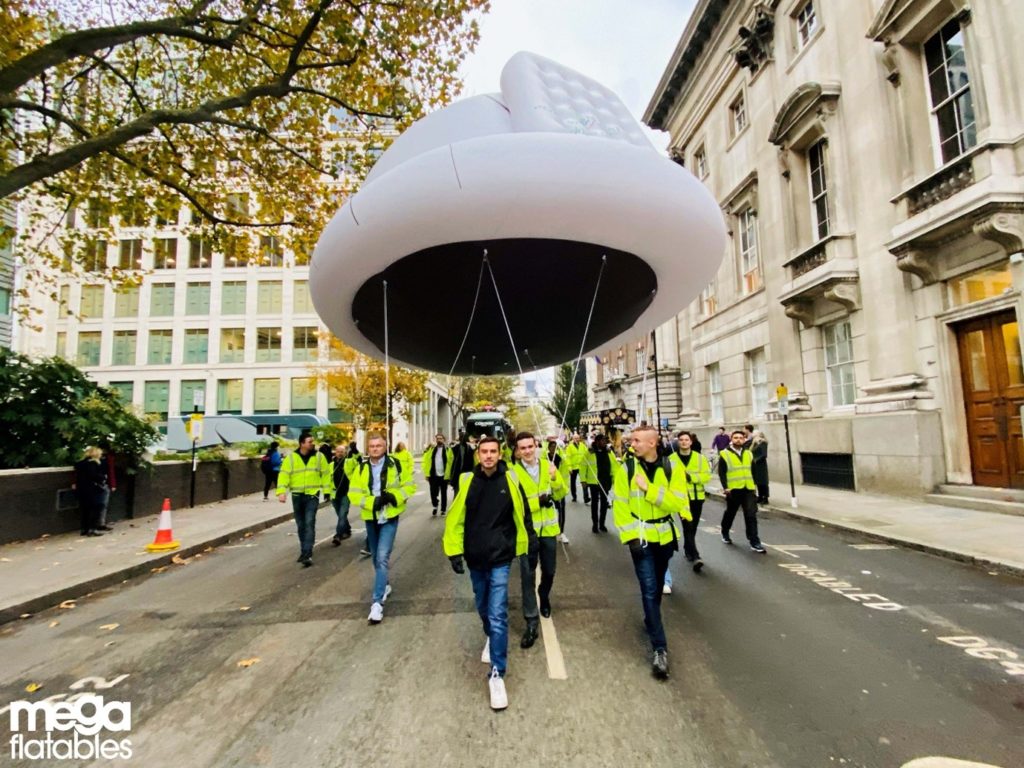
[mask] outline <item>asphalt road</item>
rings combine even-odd
[[[91,691],[131,704],[131,741],[132,759],[81,763],[153,766],[559,766],[898,767],[918,757],[945,756],[1010,768],[1024,765],[1024,583],[1016,579],[828,529],[778,518],[761,520],[767,557],[746,550],[739,520],[732,548],[721,543],[715,530],[722,506],[709,501],[698,541],[708,567],[696,577],[678,555],[673,561],[676,590],[664,603],[673,676],[666,683],[652,679],[636,581],[628,555],[615,534],[593,535],[584,506],[570,504],[568,560],[560,549],[551,621],[533,650],[520,651],[519,579],[514,577],[508,711],[493,713],[488,706],[481,633],[468,578],[452,575],[439,545],[443,519],[431,519],[424,492],[400,524],[385,622],[366,625],[373,568],[358,555],[361,533],[338,548],[319,544],[311,570],[298,567],[294,525],[283,525],[146,578],[0,629],[0,704]],[[70,765],[76,762],[12,760],[8,715],[0,716],[0,765]],[[334,515],[322,510],[317,534],[330,537]]]

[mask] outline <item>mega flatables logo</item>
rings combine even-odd
[[[130,702],[106,701],[101,695],[86,693],[78,696],[72,701],[15,701],[10,704],[10,753],[12,760],[60,760],[127,759],[132,756],[131,739],[103,738],[103,732],[128,733],[131,729],[131,706]]]

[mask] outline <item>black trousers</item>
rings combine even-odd
[[[458,494],[459,488],[459,483],[460,473],[453,469],[452,474],[452,478],[450,481],[453,491],[453,499],[454,501],[454,496]]]
[[[103,510],[102,500],[99,497],[94,499],[79,500],[80,524],[82,533],[85,533],[96,530],[100,524],[100,516]]]
[[[263,493],[264,499],[267,499],[271,488],[276,488],[278,480],[279,473],[274,471],[264,474],[265,479]]]
[[[536,627],[539,622],[539,614],[537,598],[538,592],[542,601],[548,600],[553,584],[556,568],[557,542],[554,536],[538,537],[538,548],[536,552],[519,557],[520,570],[522,585],[523,614],[528,626]],[[536,581],[536,571],[539,563],[541,574],[539,586]]]
[[[595,529],[605,526],[608,509],[609,507],[608,496],[611,486],[603,489],[603,486],[594,484],[590,488],[590,500],[592,521],[592,525]]]
[[[757,485],[757,502],[760,504],[769,504],[769,485],[766,483]]]
[[[573,502],[577,502],[577,490],[576,485],[579,474],[579,470],[575,469],[571,471],[570,478],[570,490]],[[589,495],[588,484],[581,482],[583,498],[583,503],[590,503]]]
[[[692,520],[688,521],[682,518],[683,534],[683,549],[686,560],[692,562],[700,558],[696,545],[696,535],[701,517],[704,499],[691,499],[689,502],[689,509],[691,514]]]
[[[726,507],[722,520],[722,535],[727,537],[737,512],[742,507],[744,519],[746,537],[751,544],[760,544],[758,532],[756,492],[752,490],[744,489],[734,489],[729,491],[726,500]]]
[[[554,502],[558,515],[558,519],[559,527],[562,533],[565,533],[566,515],[566,500],[564,499]]]
[[[436,510],[439,505],[439,495],[440,497],[440,508],[443,513],[447,508],[447,481],[442,477],[431,476],[428,478],[432,508]]]

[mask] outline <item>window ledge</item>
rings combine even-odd
[[[790,62],[786,68],[785,72],[788,76],[806,54],[807,50],[813,46],[816,41],[823,35],[824,25],[819,25],[805,44],[798,47]],[[795,33],[799,36],[799,30]]]

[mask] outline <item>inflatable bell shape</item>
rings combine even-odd
[[[654,149],[639,124],[613,92],[585,76],[538,55],[520,51],[507,62],[501,74],[501,93],[472,97],[443,108],[414,123],[382,154],[359,191],[347,201],[324,229],[313,256],[310,275],[311,295],[320,317],[338,338],[361,352],[380,359],[385,349],[385,280],[389,354],[396,363],[444,373],[487,375],[560,364],[587,352],[624,342],[674,317],[715,277],[725,249],[725,231],[721,210],[712,196],[689,172]]]

